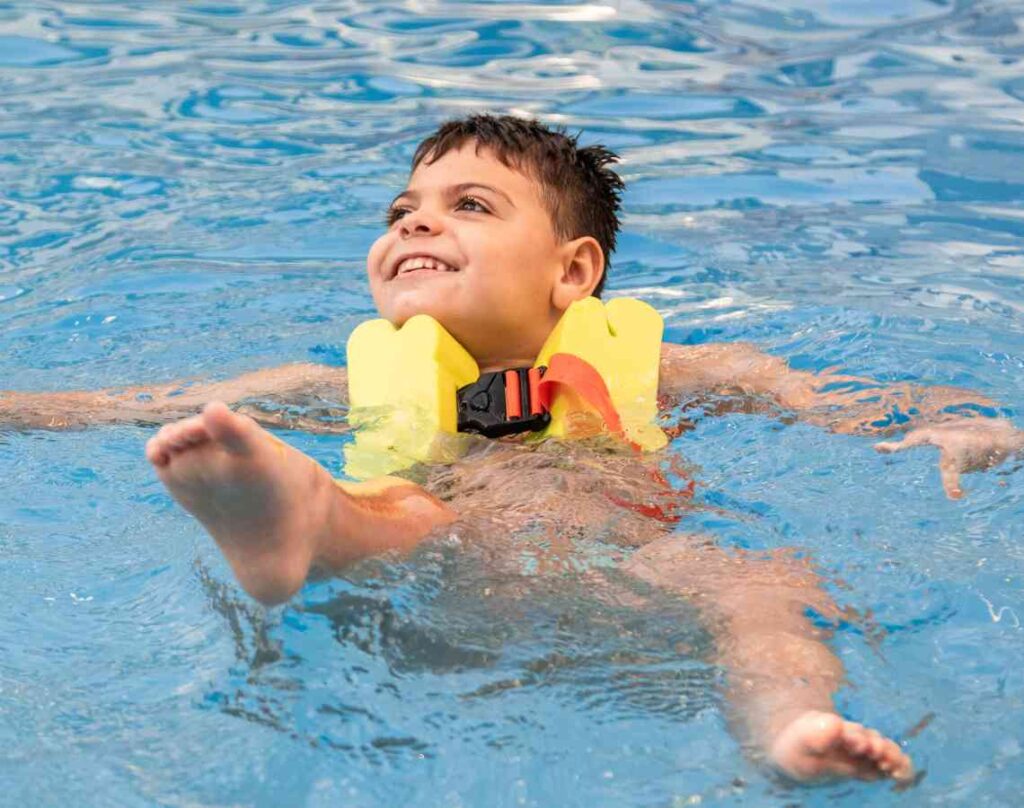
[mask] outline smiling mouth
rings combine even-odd
[[[457,268],[445,262],[431,256],[413,256],[405,259],[398,263],[392,277],[397,278],[414,274],[422,274],[428,272],[447,273],[458,272]]]

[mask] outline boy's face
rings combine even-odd
[[[425,313],[437,319],[480,363],[483,370],[532,362],[561,313],[552,303],[552,289],[563,271],[564,250],[541,198],[541,186],[530,177],[503,164],[484,149],[477,154],[472,140],[433,163],[422,162],[410,177],[408,188],[393,202],[389,230],[372,245],[367,261],[370,288],[380,315],[399,326],[415,314]]]

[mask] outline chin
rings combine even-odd
[[[457,319],[450,310],[450,305],[445,305],[445,302],[426,295],[403,295],[399,299],[388,301],[384,306],[377,306],[383,317],[397,327],[401,327],[406,321],[419,314],[425,314],[431,316],[448,329]]]

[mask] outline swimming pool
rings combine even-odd
[[[840,364],[858,373],[972,387],[1015,408],[1024,390],[1024,9],[1012,2],[777,0],[773,2],[461,2],[13,3],[0,6],[0,388],[89,388],[203,375],[220,377],[300,359],[341,364],[347,333],[373,310],[363,282],[363,258],[418,140],[441,118],[477,109],[534,113],[566,124],[623,153],[627,217],[609,288],[656,304],[676,342],[750,339],[805,369]],[[834,578],[837,597],[868,616],[840,629],[833,644],[850,673],[841,708],[887,732],[907,735],[925,780],[904,794],[879,785],[792,790],[746,762],[725,727],[703,636],[684,605],[668,601],[642,615],[597,600],[578,576],[524,581],[530,596],[480,603],[485,570],[463,548],[444,542],[404,562],[372,562],[345,579],[309,585],[290,607],[263,613],[239,591],[211,542],[160,488],[140,451],[149,430],[127,426],[63,433],[0,431],[0,804],[335,806],[1017,805],[1024,778],[1023,479],[1014,466],[966,478],[966,499],[945,500],[932,451],[879,457],[868,442],[752,415],[703,419],[675,447],[696,469],[698,499],[713,506],[687,521],[733,545],[802,547]],[[297,434],[288,439],[336,469],[339,439]]]

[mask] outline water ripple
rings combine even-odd
[[[626,221],[609,282],[610,294],[637,294],[660,308],[673,341],[750,340],[808,370],[837,364],[859,373],[972,386],[1018,409],[1024,360],[1024,10],[1013,0],[815,0],[522,2],[445,0],[59,3],[10,0],[0,11],[0,372],[11,389],[86,388],[235,373],[297,360],[341,362],[347,333],[373,310],[363,282],[364,257],[417,143],[439,120],[477,110],[540,115],[621,152]],[[686,608],[664,603],[644,614],[608,605],[574,572],[550,586],[528,577],[496,581],[469,551],[386,561],[310,587],[289,610],[254,610],[198,527],[173,506],[140,457],[145,431],[120,429],[62,435],[0,431],[0,556],[0,778],[17,804],[67,804],[103,794],[111,804],[524,805],[695,804],[785,805],[799,799],[746,765],[723,725],[709,643]],[[917,802],[1010,805],[1019,791],[1021,692],[1022,469],[968,477],[965,502],[945,501],[931,450],[880,459],[867,442],[755,416],[690,414],[695,424],[678,442],[709,511],[692,524],[737,547],[802,547],[859,617],[841,626],[834,643],[850,674],[843,707],[896,733],[932,711],[938,717],[913,743],[930,767]],[[292,436],[327,465],[337,461],[337,443]],[[862,791],[820,791],[829,804],[861,804]],[[516,593],[483,595],[492,582]]]

